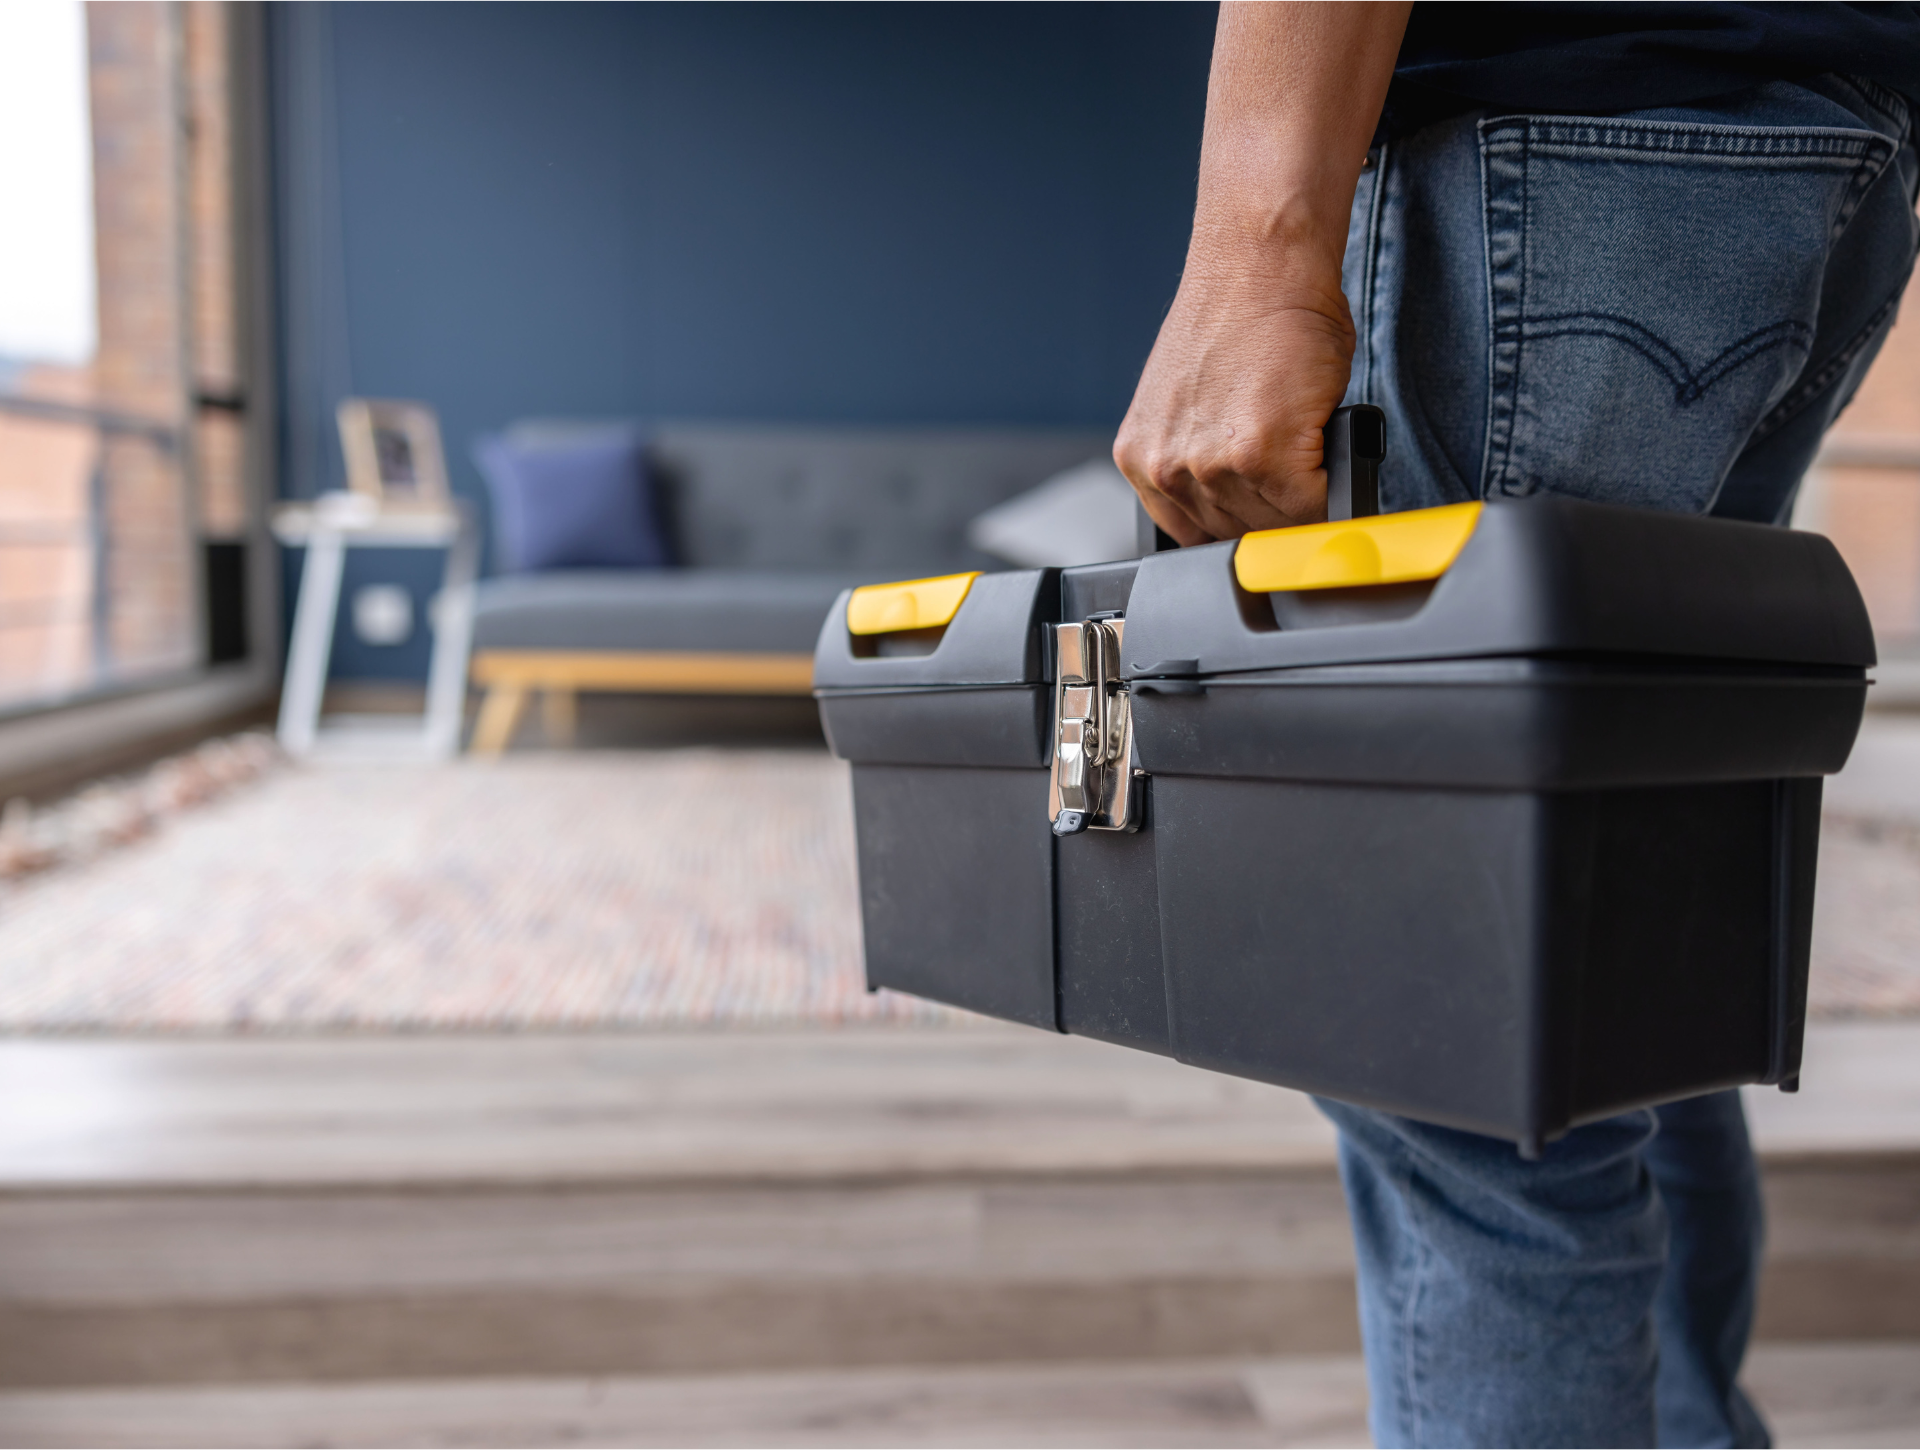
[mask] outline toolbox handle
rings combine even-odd
[[[1374,405],[1360,404],[1339,408],[1329,418],[1323,433],[1324,466],[1328,473],[1327,520],[1342,521],[1379,514],[1378,473],[1385,454],[1386,418],[1383,410]],[[1136,499],[1136,532],[1138,553],[1144,556],[1177,548],[1175,540],[1158,527]]]
[[[1337,409],[1330,418],[1323,433],[1324,465],[1328,475],[1327,520],[1333,522],[1378,515],[1379,511],[1378,477],[1386,446],[1386,418],[1383,410],[1374,405],[1359,404]]]

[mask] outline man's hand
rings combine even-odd
[[[1245,277],[1195,282],[1191,267],[1159,336],[1115,445],[1114,458],[1159,526],[1183,545],[1235,537],[1249,530],[1312,522],[1324,518],[1327,480],[1322,464],[1322,429],[1345,393],[1355,335],[1335,269],[1330,279],[1264,285]]]
[[[1115,443],[1114,456],[1157,524],[1183,545],[1324,518],[1326,492],[1321,432],[1346,390],[1355,332],[1340,284],[1340,266],[1356,182],[1386,93],[1411,4],[1223,4],[1214,54],[1194,232],[1182,282]]]

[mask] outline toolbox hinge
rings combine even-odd
[[[1136,779],[1128,688],[1119,673],[1124,620],[1114,615],[1054,626],[1055,682],[1049,806],[1054,834],[1065,836],[1084,830],[1130,831],[1138,829],[1139,788]]]

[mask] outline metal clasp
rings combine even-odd
[[[1134,786],[1130,705],[1126,684],[1119,676],[1124,619],[1112,617],[1055,625],[1055,702],[1049,809],[1055,835],[1070,835],[1086,829],[1129,831],[1137,829],[1137,791]]]

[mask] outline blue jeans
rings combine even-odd
[[[1356,195],[1343,278],[1359,337],[1347,402],[1379,403],[1390,419],[1381,506],[1389,511],[1543,490],[1617,503],[1784,523],[1806,466],[1885,339],[1920,240],[1913,209],[1920,176],[1904,101],[1873,86],[1833,76],[1769,84],[1709,103],[1602,118],[1468,114],[1376,149]],[[1763,1236],[1758,1182],[1737,1094],[1723,1093],[1580,1126],[1528,1163],[1507,1143],[1331,1101],[1356,1239],[1374,1437],[1380,1445],[1767,1445],[1766,1428],[1736,1384],[1750,1325]]]

